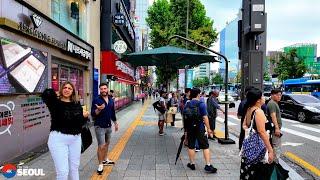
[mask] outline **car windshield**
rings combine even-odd
[[[300,103],[320,103],[320,100],[310,95],[291,95],[291,97],[295,100]]]

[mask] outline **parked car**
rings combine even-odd
[[[283,94],[282,98],[279,104],[281,112],[283,116],[288,116],[298,120],[298,121],[303,122],[311,121],[316,122],[320,122],[320,100],[310,95],[294,94]]]
[[[222,103],[225,102],[225,93],[223,90],[222,92],[220,92],[218,97],[217,100],[218,98],[218,103]],[[235,107],[235,102],[234,98],[230,95],[228,95],[229,108],[231,108]]]

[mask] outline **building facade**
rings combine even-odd
[[[194,68],[194,79],[202,78],[207,77],[209,78],[210,76],[210,63],[203,63],[205,64],[200,64],[198,67]]]
[[[101,82],[105,82],[109,83],[109,89],[114,90],[116,97],[115,104],[117,109],[129,103],[135,98],[139,98],[140,90],[138,83],[142,72],[141,68],[135,68],[126,63],[121,62],[120,59],[124,53],[125,54],[135,52],[136,48],[135,39],[136,34],[134,28],[132,15],[133,1],[115,0],[111,1],[107,0],[103,0],[101,4],[101,77]],[[119,42],[126,44],[126,48],[121,52],[117,51],[116,44]]]
[[[96,58],[99,59],[99,51],[95,51],[95,47],[99,42],[99,28],[91,28],[96,22],[99,26],[99,20],[88,21],[96,18],[95,12],[100,8],[100,1],[84,1],[30,0],[25,1],[19,0],[0,0],[0,99],[0,142],[11,142],[2,147],[0,154],[0,162],[5,162],[23,154],[47,142],[50,125],[50,116],[48,110],[39,96],[44,89],[51,87],[57,92],[64,81],[71,81],[76,86],[76,93],[82,105],[89,109],[92,100],[93,92],[93,85],[92,80],[94,76],[94,68],[99,69],[95,62]]]
[[[238,18],[237,18],[232,21],[226,25],[226,26],[220,33],[220,53],[224,55],[228,58],[229,62],[228,67],[228,74],[229,82],[233,81],[236,77],[237,73],[240,70],[239,65],[239,58],[238,53],[239,55],[238,38]],[[220,65],[219,70],[220,75],[224,78],[225,70],[225,64],[224,60],[222,60]]]
[[[317,44],[295,44],[295,45],[284,47],[284,52],[288,52],[292,49],[297,49],[297,56],[300,58],[304,59],[304,62],[307,67],[307,72],[311,74],[320,74],[320,63],[317,59]]]

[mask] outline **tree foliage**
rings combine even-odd
[[[216,74],[216,75],[212,77],[212,83],[217,84],[223,84],[223,79],[221,75],[220,74]]]
[[[266,81],[270,81],[271,79],[269,71],[265,70],[264,72],[263,79]]]
[[[156,48],[167,45],[167,42],[170,36],[177,34],[186,37],[187,4],[187,0],[170,0],[170,2],[167,0],[156,0],[153,4],[148,11],[148,16],[145,20],[151,29],[150,38],[150,44],[152,48]],[[213,20],[206,16],[206,11],[200,0],[189,0],[189,16],[188,31],[189,37],[197,42],[209,47],[214,43],[217,38],[218,33],[213,28]],[[167,84],[167,82],[173,80],[177,75],[177,67],[157,67],[156,73],[157,77],[157,84]],[[171,41],[170,45],[185,48],[186,44],[178,40],[173,40],[175,41]],[[197,50],[201,52],[206,51],[193,45],[188,45],[188,48],[192,50]]]
[[[277,74],[279,79],[282,80],[284,80],[292,78],[299,78],[303,77],[303,76],[307,70],[307,68],[305,64],[304,63],[304,59],[298,57],[297,54],[297,50],[295,49],[293,49],[288,52],[289,53],[284,53],[280,55],[280,58],[278,62],[276,62],[272,58],[271,61],[272,61],[276,63],[275,73]]]
[[[209,78],[208,77],[204,77],[202,78],[198,78],[193,80],[193,86],[196,87],[202,87],[210,85],[209,84]]]

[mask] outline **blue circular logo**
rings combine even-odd
[[[11,164],[6,164],[6,166],[5,164],[1,170],[3,175],[7,178],[11,178],[15,176],[17,171],[17,169],[15,165]]]

